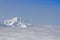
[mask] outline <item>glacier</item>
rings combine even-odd
[[[46,25],[32,25],[26,22],[21,18],[15,17],[12,18],[7,20],[6,20],[2,23],[0,23],[0,40],[60,40],[60,26],[56,26]]]

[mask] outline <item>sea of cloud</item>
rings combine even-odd
[[[53,26],[47,25],[43,25],[41,26],[29,27],[25,28],[13,27],[4,27],[2,28],[1,26],[0,31],[0,40],[60,40],[60,26]]]

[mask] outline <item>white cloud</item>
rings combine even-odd
[[[23,29],[23,28],[21,29],[21,28],[2,28],[2,29],[0,28],[0,40],[60,40],[60,34],[59,33],[60,33],[60,27],[59,26],[50,26],[50,25],[39,26],[39,27],[28,27],[29,28]],[[59,35],[59,36],[58,36]]]

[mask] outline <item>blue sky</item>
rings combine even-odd
[[[17,16],[18,17],[23,17],[21,18],[25,19],[34,24],[38,24],[47,25],[55,25],[56,27],[56,25],[60,26],[60,1],[58,0],[0,0],[0,21],[13,17]]]

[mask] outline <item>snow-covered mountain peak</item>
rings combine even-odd
[[[10,26],[13,27],[11,26],[17,27],[17,26],[21,27],[25,27],[30,26],[29,23],[28,23],[24,20],[22,18],[14,17],[13,18],[6,20],[3,22],[6,26]]]

